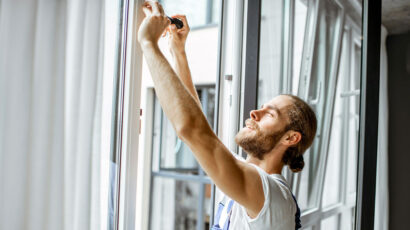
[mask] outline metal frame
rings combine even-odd
[[[241,112],[242,120],[242,125],[248,117],[248,114],[257,107],[258,86],[259,74],[259,59],[260,37],[261,13],[261,0],[248,0],[246,7],[246,18],[244,23],[246,24],[246,28],[244,33],[246,37],[245,41],[244,66],[244,74],[242,82],[243,86],[242,95],[242,108]]]
[[[362,49],[361,86],[360,109],[359,152],[358,165],[356,224],[356,229],[374,229],[375,200],[377,155],[379,108],[380,58],[381,24],[381,0],[363,0],[363,14],[362,32],[363,42]]]

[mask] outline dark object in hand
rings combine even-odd
[[[183,27],[183,23],[180,19],[174,18],[170,18],[172,17],[167,16],[171,22],[171,24],[175,24],[178,29],[181,29]]]

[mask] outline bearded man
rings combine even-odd
[[[250,111],[250,117],[235,138],[236,143],[248,153],[246,161],[232,154],[218,138],[212,130],[202,112],[199,99],[192,81],[185,52],[185,42],[190,28],[184,15],[174,15],[184,23],[181,30],[170,24],[170,20],[165,15],[161,5],[157,2],[147,1],[143,6],[145,17],[138,31],[138,39],[151,74],[159,101],[165,113],[172,124],[179,138],[187,144],[203,169],[216,185],[225,195],[217,208],[213,229],[258,230],[272,229],[281,230],[300,229],[300,212],[295,198],[281,173],[286,164],[294,173],[302,170],[304,165],[303,154],[312,143],[316,132],[316,117],[312,109],[300,98],[290,95],[281,95],[264,104],[261,109]],[[168,30],[170,36],[170,49],[175,62],[175,72],[158,47],[158,41],[162,34]]]

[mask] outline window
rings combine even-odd
[[[242,9],[250,10],[239,1],[232,5],[225,2],[224,13],[224,32],[222,42],[220,75],[226,75],[219,80],[220,93],[215,90],[218,59],[218,30],[216,26],[219,22],[220,1],[172,1],[162,0],[166,14],[170,16],[175,13],[186,14],[192,30],[187,43],[188,58],[192,72],[193,80],[196,85],[209,122],[212,126],[215,110],[215,98],[220,97],[221,104],[216,117],[220,118],[224,143],[233,151],[238,148],[231,142],[243,118],[248,116],[248,111],[241,107],[248,98],[248,93],[253,93],[257,107],[281,93],[293,93],[304,99],[312,106],[318,118],[318,129],[315,143],[305,154],[305,167],[302,173],[294,174],[285,168],[284,173],[289,182],[302,210],[302,222],[304,229],[314,229],[320,227],[327,229],[353,229],[356,197],[356,171],[347,169],[356,168],[358,146],[360,55],[360,15],[356,5],[344,5],[338,1],[302,0],[280,1],[261,0],[260,15],[259,56],[257,68],[258,82],[254,86],[244,85],[250,77],[240,72],[243,66],[248,64],[248,54],[242,56],[242,45],[253,37],[247,34],[243,38],[240,23],[246,13]],[[142,179],[149,189],[142,193],[142,198],[147,200],[143,210],[150,210],[148,215],[141,219],[141,229],[205,229],[209,227],[213,206],[211,199],[213,192],[210,180],[196,162],[190,151],[177,137],[156,99],[146,66],[143,66],[143,107],[147,115],[142,117],[146,132],[142,136],[145,147],[141,151],[149,165],[141,175],[150,175]],[[172,60],[167,50],[166,39],[160,39],[160,46],[168,60]],[[246,29],[252,28],[247,21]]]
[[[152,173],[150,219],[150,229],[209,229],[209,224],[211,212],[211,181],[205,174],[196,161],[191,151],[176,135],[170,123],[163,112],[157,100],[155,99],[153,138],[152,157]],[[214,86],[202,87],[197,87],[203,108],[203,110],[211,126],[213,125],[215,91]]]
[[[306,100],[312,107],[316,113],[318,120],[318,128],[316,138],[313,145],[305,154],[305,169],[300,173],[294,174],[285,169],[284,173],[291,184],[302,212],[302,224],[304,228],[315,228],[319,226],[325,229],[353,229],[356,197],[356,174],[358,147],[360,75],[360,21],[354,20],[362,17],[355,12],[346,10],[349,6],[341,6],[338,1],[305,1],[299,0],[274,2],[266,0],[262,0],[259,63],[259,78],[257,104],[259,106],[280,93],[293,93]]]
[[[142,75],[142,105],[143,111],[139,150],[140,170],[138,179],[141,191],[137,192],[137,199],[136,228],[141,229],[209,229],[211,218],[213,212],[211,199],[213,187],[210,180],[198,164],[189,148],[177,137],[170,123],[162,111],[161,107],[155,96],[153,85],[147,66],[143,62]],[[192,77],[202,104],[204,112],[211,126],[214,126],[215,102],[215,87],[218,70],[218,49],[220,12],[221,0],[186,0],[170,1],[164,0],[160,1],[164,8],[165,13],[169,16],[176,14],[185,14],[191,29],[186,45],[186,50]],[[173,60],[169,52],[167,37],[160,39],[159,44],[161,51],[173,66]]]

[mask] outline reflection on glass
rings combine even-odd
[[[155,176],[153,184],[152,203],[151,212],[150,229],[155,230],[177,230],[196,229],[198,218],[198,202],[201,202],[200,194],[206,194],[203,201],[209,208],[210,200],[210,186],[208,185],[205,187],[198,183],[194,182],[181,181],[168,178],[156,177]],[[210,210],[205,208],[204,209],[204,229],[209,229]]]

